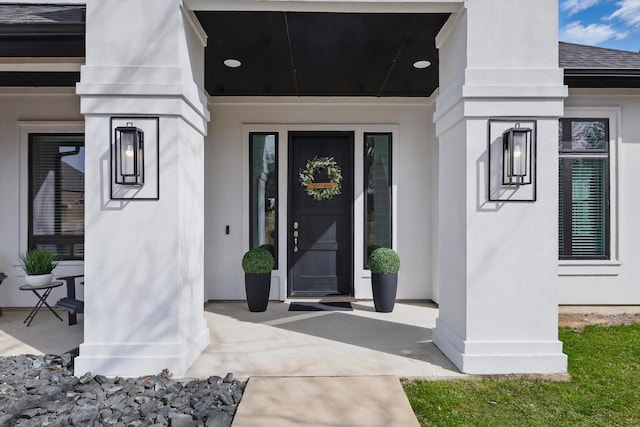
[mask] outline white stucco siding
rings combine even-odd
[[[439,315],[445,322],[457,331],[464,331],[466,323],[466,316],[467,294],[465,286],[448,286],[449,283],[464,284],[466,280],[466,258],[464,254],[466,250],[466,194],[460,190],[451,192],[438,191],[438,212],[439,217],[438,236],[438,249],[439,269],[437,279],[437,284],[439,288],[438,302],[454,308],[446,312],[441,311]],[[438,146],[439,156],[439,182],[441,187],[446,184],[456,188],[464,188],[466,163],[455,160],[466,158],[466,136],[464,127],[456,126],[441,134]]]
[[[557,332],[557,316],[555,304],[549,303],[549,296],[555,298],[557,271],[554,264],[556,259],[555,223],[557,219],[557,201],[554,191],[557,186],[557,163],[553,146],[545,142],[556,136],[556,119],[538,119],[537,124],[537,158],[542,160],[537,164],[537,197],[535,202],[511,203],[493,203],[486,200],[487,191],[484,183],[471,174],[467,175],[467,188],[476,188],[477,192],[467,199],[467,233],[476,237],[467,241],[467,284],[466,297],[468,301],[483,301],[483,305],[469,307],[471,321],[467,324],[467,332],[479,341],[507,341],[516,342],[522,339],[522,331],[527,329],[529,339],[543,341]],[[488,161],[485,135],[487,120],[475,120],[468,124],[467,134],[477,135],[477,144],[469,144],[467,163],[470,170]]]
[[[286,297],[286,219],[287,153],[287,130],[355,130],[355,156],[354,247],[355,293],[357,298],[370,298],[369,273],[362,268],[363,229],[362,206],[362,132],[388,130],[394,130],[393,151],[393,191],[395,202],[393,240],[402,260],[398,299],[428,299],[433,297],[432,262],[433,252],[433,194],[435,186],[433,163],[435,137],[431,120],[433,109],[427,99],[405,100],[329,99],[245,99],[213,98],[210,106],[212,116],[206,148],[205,281],[205,299],[245,299],[244,282],[240,261],[248,246],[248,213],[243,206],[248,206],[248,185],[243,174],[248,172],[248,131],[279,131],[280,135],[278,155],[279,167],[279,214],[280,268],[273,273],[271,298],[282,299]],[[224,234],[227,224],[230,228],[230,235]]]
[[[27,250],[27,227],[28,213],[27,197],[28,193],[27,156],[28,133],[83,132],[82,119],[79,106],[79,98],[74,94],[72,89],[47,89],[3,88],[0,93],[0,270],[9,276],[0,287],[0,304],[5,307],[29,307],[35,304],[34,296],[30,293],[19,291],[17,287],[23,283],[24,272],[19,266],[19,254]],[[76,261],[62,262],[54,272],[58,275],[68,275],[82,273],[84,263]],[[66,290],[60,287],[52,292],[49,301],[55,301],[66,294]]]
[[[163,1],[161,6],[154,0],[140,0],[129,2],[125,8],[118,0],[88,1],[87,16],[87,23],[91,24],[91,29],[87,33],[86,65],[111,67],[115,64],[142,64],[146,67],[174,67],[180,54],[179,39],[172,30],[181,17],[178,11],[178,0]],[[125,79],[134,80],[144,78],[145,71],[144,67],[136,67],[135,74]],[[114,49],[114,46],[130,46],[130,49]],[[92,16],[102,16],[106,19],[92,20]],[[138,46],[145,46],[144,50],[138,48]],[[138,19],[144,16],[148,19]],[[114,13],[117,8],[118,12]]]
[[[558,49],[539,49],[540,46],[552,46],[557,43],[557,32],[547,30],[558,21],[557,7],[541,6],[542,1],[516,0],[467,0],[465,6],[469,15],[479,18],[467,20],[467,32],[474,35],[467,39],[468,46],[467,55],[469,63],[474,67],[492,70],[508,69],[525,70],[545,68],[556,68],[558,63]],[[499,55],[489,54],[489,51],[499,53]],[[490,49],[489,46],[498,47],[497,49]],[[496,85],[501,82],[496,80]],[[531,54],[535,50],[535,55]]]
[[[610,134],[612,142],[610,163],[611,175],[611,261],[579,262],[564,261],[560,263],[559,292],[559,304],[612,304],[619,305],[640,304],[640,265],[638,261],[640,257],[640,220],[640,192],[638,188],[640,172],[636,162],[640,157],[640,90],[634,89],[617,90],[613,89],[578,89],[570,91],[570,96],[565,102],[565,117],[579,116],[595,118],[610,117]]]

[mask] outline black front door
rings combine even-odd
[[[288,290],[289,296],[353,295],[352,263],[353,255],[353,132],[289,132],[289,176],[288,261],[289,280]],[[300,171],[312,171],[312,182],[306,172],[306,179],[300,177]],[[331,170],[317,165],[329,163]],[[336,171],[341,174],[342,180],[336,178]]]

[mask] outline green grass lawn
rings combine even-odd
[[[559,335],[564,344],[564,352],[568,355],[570,380],[564,381],[534,380],[521,378],[477,379],[446,381],[412,381],[402,384],[421,426],[640,426],[640,323],[628,326],[587,326],[582,333],[560,328]]]

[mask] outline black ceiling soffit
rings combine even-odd
[[[208,44],[205,51],[205,87],[210,95],[219,96],[414,96],[430,96],[438,86],[438,55],[435,45],[435,37],[448,18],[449,14],[372,14],[338,13],[260,12],[217,12],[203,11],[195,13],[208,35]],[[222,61],[230,58],[240,60],[242,64],[239,68],[227,68]],[[419,60],[428,60],[432,65],[425,69],[415,69],[412,64]]]

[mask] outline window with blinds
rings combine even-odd
[[[29,208],[28,245],[29,249],[42,249],[54,251],[64,260],[81,260],[84,256],[84,177],[85,173],[84,156],[84,134],[29,134]]]
[[[609,124],[608,119],[565,118],[559,121],[559,259],[609,259]]]

